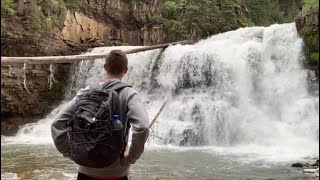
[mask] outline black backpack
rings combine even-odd
[[[120,120],[122,123],[122,128],[115,130],[112,127],[112,121],[113,115],[120,115],[120,107],[118,94],[120,90],[126,87],[130,87],[129,85],[119,82],[107,89],[105,84],[102,88],[92,88],[86,93],[82,95],[82,96],[76,104],[76,106],[73,118],[69,124],[68,122],[71,153],[71,158],[76,163],[83,166],[95,168],[101,168],[108,167],[118,159],[122,154],[126,143],[126,139],[124,131],[124,118],[120,116]]]

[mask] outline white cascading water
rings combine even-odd
[[[251,154],[257,154],[266,159],[274,161],[298,160],[305,157],[318,156],[319,134],[319,98],[308,94],[307,83],[307,71],[302,68],[303,55],[302,50],[303,42],[297,35],[295,24],[273,25],[269,27],[260,27],[244,28],[216,35],[192,45],[178,45],[169,47],[163,51],[155,50],[129,55],[129,71],[124,80],[140,92],[146,106],[151,120],[158,111],[164,101],[168,99],[167,104],[155,124],[155,130],[157,138],[151,137],[151,143],[146,147],[153,148],[170,147],[174,149],[184,149],[183,146],[188,146],[192,149],[199,149],[214,153]],[[15,137],[2,137],[4,143],[52,143],[50,131],[51,119],[66,105],[63,103],[40,122],[23,126]],[[104,73],[102,68],[103,60],[81,62],[72,74],[71,93],[87,85],[104,77]],[[130,49],[135,47],[111,47],[95,48],[88,53],[108,52],[112,49]],[[66,99],[70,99],[70,93]]]

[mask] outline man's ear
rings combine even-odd
[[[128,68],[129,67],[125,67],[124,71],[123,69],[123,74],[127,74]]]
[[[103,66],[105,71],[107,71],[107,65],[105,63],[104,66]]]

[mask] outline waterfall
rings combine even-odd
[[[263,151],[271,154],[278,150],[281,152],[294,154],[300,157],[319,154],[318,146],[319,142],[319,102],[318,95],[313,95],[308,92],[307,81],[307,70],[303,69],[302,63],[304,59],[302,51],[303,41],[298,36],[294,23],[289,24],[273,25],[269,27],[258,27],[244,28],[216,35],[203,40],[193,45],[179,45],[171,46],[163,50],[154,50],[128,55],[129,61],[129,70],[123,81],[131,85],[140,92],[151,120],[158,111],[165,99],[169,99],[167,104],[157,121],[154,130],[159,138],[150,137],[152,145],[169,145],[175,147],[185,146],[234,148],[239,147],[236,151],[251,152]],[[5,141],[15,143],[23,143],[41,142],[52,143],[50,131],[50,123],[59,110],[64,109],[65,101],[46,118],[36,123],[27,125],[20,129],[16,137],[2,137]],[[85,61],[76,65],[75,70],[71,75],[70,90],[66,100],[70,99],[76,91],[85,86],[104,77],[103,64],[103,59],[94,61]],[[112,49],[130,49],[136,47],[122,46],[120,47],[101,47],[93,49],[86,53],[95,53],[108,52]],[[39,137],[47,140],[39,141]]]

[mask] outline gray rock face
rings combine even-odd
[[[315,96],[319,96],[319,82],[316,75],[315,71],[309,70],[308,71],[307,81],[308,85],[308,89],[310,93],[311,94]]]
[[[27,123],[33,122],[52,110],[52,106],[56,105],[59,102],[64,99],[65,84],[67,83],[67,77],[70,66],[66,64],[64,65],[54,65],[54,76],[56,81],[51,88],[48,82],[48,77],[50,74],[49,69],[49,65],[26,65],[26,77],[25,86],[23,83],[24,80],[21,76],[23,66],[15,65],[11,67],[2,66],[1,69],[1,135],[14,135],[20,126]]]
[[[187,129],[185,130],[184,130],[182,134],[183,138],[180,142],[179,145],[182,146],[199,146],[204,144],[202,136],[197,132],[195,132],[191,129]]]

